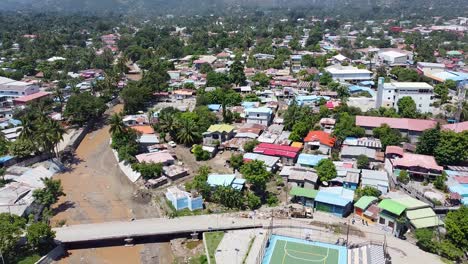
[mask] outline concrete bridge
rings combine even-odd
[[[120,221],[90,224],[84,224],[67,226],[53,229],[56,233],[56,240],[66,244],[81,243],[110,240],[120,240],[120,241],[153,236],[162,236],[197,233],[216,230],[229,230],[255,228],[263,227],[264,224],[268,224],[268,220],[260,220],[228,217],[224,215],[201,215],[199,216],[190,216],[179,218],[170,219],[166,218],[159,218],[145,219],[130,221]]]

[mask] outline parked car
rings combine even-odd
[[[171,142],[168,142],[168,145],[172,147],[173,148],[174,148],[178,145],[173,141],[169,141]]]

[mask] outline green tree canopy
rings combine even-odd
[[[60,180],[56,180],[49,178],[43,178],[41,179],[45,187],[41,189],[37,189],[33,192],[33,196],[35,200],[39,202],[41,204],[47,206],[45,207],[49,207],[54,204],[58,201],[59,197],[67,195],[63,192],[63,188]]]
[[[439,122],[435,128],[434,128],[423,131],[423,132],[419,138],[419,142],[417,144],[416,153],[420,154],[429,155],[434,155],[435,150],[437,147],[439,143],[441,130],[440,131],[440,126]]]
[[[55,233],[47,223],[41,222],[37,222],[29,225],[27,228],[26,238],[28,243],[33,249],[37,249],[41,243],[47,243],[52,244],[55,237]]]
[[[367,169],[369,166],[369,158],[365,155],[362,154],[357,157],[357,165],[358,169]]]
[[[254,190],[256,190],[256,192],[262,192],[266,189],[266,184],[271,175],[267,170],[266,167],[265,163],[262,161],[255,160],[248,162],[241,166],[240,171],[241,173],[248,182],[253,185]]]
[[[100,116],[105,110],[106,106],[104,102],[99,98],[92,95],[88,92],[72,95],[69,99],[65,107],[64,116],[68,118],[73,123],[80,125],[84,125],[88,121],[92,119]]]
[[[447,215],[445,219],[445,227],[447,231],[447,237],[456,245],[465,252],[468,251],[468,207],[462,205],[458,210],[454,211],[450,211]]]
[[[416,118],[418,115],[416,104],[412,98],[408,96],[404,96],[397,102],[398,110],[398,112],[402,117],[407,118]]]
[[[387,124],[384,124],[379,127],[373,129],[373,135],[377,138],[379,138],[382,144],[382,150],[385,150],[387,146],[395,145],[399,145],[401,143],[402,139],[401,133],[398,130],[390,128]]]
[[[329,181],[335,178],[336,178],[337,174],[336,168],[333,162],[329,159],[322,159],[317,165],[316,170],[319,177],[319,180],[323,182],[325,181]]]
[[[467,160],[468,158],[468,130],[461,133],[457,133],[452,131],[442,131],[440,134],[440,140],[436,148],[435,147],[434,155],[437,161],[441,165],[455,165]]]

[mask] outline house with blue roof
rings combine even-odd
[[[237,179],[235,174],[217,174],[213,173],[208,175],[207,183],[212,187],[214,188],[222,186],[225,187],[229,187],[229,186],[237,190],[242,190],[244,186],[246,181],[245,179],[238,178]]]
[[[208,104],[207,106],[209,110],[214,112],[218,112],[221,108],[222,107],[221,104]]]
[[[298,156],[297,164],[298,164],[304,167],[314,167],[323,159],[327,159],[328,157],[324,155],[317,155],[303,153]]]
[[[353,208],[352,203],[354,196],[354,191],[341,187],[330,187],[328,188],[324,188],[319,190],[315,199],[315,206],[316,210],[318,210],[331,213],[337,216],[344,217],[348,216],[352,211]]]
[[[322,98],[327,101],[329,101],[331,98],[328,96],[307,95],[306,95],[298,95],[300,96],[296,96],[295,99],[297,103],[299,106],[306,105],[314,105],[318,103]]]

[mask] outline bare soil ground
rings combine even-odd
[[[53,208],[55,215],[52,220],[52,224],[65,220],[67,224],[79,224],[123,220],[129,220],[133,218],[147,218],[159,216],[158,210],[143,199],[139,199],[137,187],[129,181],[127,177],[121,172],[109,146],[110,137],[107,125],[103,124],[94,131],[90,132],[84,139],[76,151],[74,164],[65,172],[57,175],[56,179],[61,179],[66,196],[61,198]],[[147,260],[171,255],[170,246],[164,246],[149,244],[147,245],[138,245],[131,247],[115,247],[75,250],[69,251],[67,256],[61,259],[59,263],[158,263]],[[112,111],[116,112],[121,111],[122,105],[117,105]],[[166,258],[163,263],[169,263]]]

